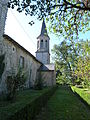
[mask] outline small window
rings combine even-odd
[[[47,39],[45,42],[45,46],[47,49]]]
[[[20,56],[19,64],[20,68],[24,68],[24,57],[22,56]]]
[[[15,51],[15,47],[13,45],[12,50],[13,54]]]
[[[43,48],[43,40],[41,40],[41,48]]]
[[[14,46],[13,48],[13,52],[15,50]]]

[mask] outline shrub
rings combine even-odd
[[[50,97],[52,96],[55,91],[57,87],[56,86],[49,89],[45,90],[45,92],[44,92],[40,95],[38,96],[30,102],[29,102],[24,106],[23,104],[24,107],[19,108],[21,109],[18,108],[16,112],[15,111],[11,112],[14,113],[10,115],[9,113],[8,115],[8,119],[6,120],[33,120],[38,113],[40,112],[41,108],[45,106]]]
[[[26,78],[25,74],[22,69],[19,69],[19,70],[16,75],[7,76],[6,82],[7,88],[7,100],[12,100],[15,96],[15,94],[18,88],[19,89],[21,86],[22,88],[25,83],[26,79]]]

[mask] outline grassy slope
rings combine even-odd
[[[79,99],[73,94],[72,93],[69,88],[61,87],[58,88],[58,89],[48,102],[47,107],[46,105],[46,110],[44,110],[44,115],[43,112],[39,115],[41,116],[36,117],[38,118],[34,120],[90,120],[90,112],[83,103],[81,103]]]
[[[49,88],[48,88],[41,90],[36,90],[38,91],[34,90],[29,90],[21,91],[17,96],[15,100],[15,102],[9,103],[11,102],[4,101],[0,101],[0,118],[2,118],[4,120],[8,115],[12,115],[19,110],[23,108],[25,107],[23,106],[25,106],[35,99],[36,98],[45,92],[49,90]]]
[[[79,94],[90,106],[90,88],[86,89],[78,88],[74,86],[72,86],[72,90]]]

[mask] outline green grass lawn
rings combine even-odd
[[[23,108],[28,104],[41,95],[50,89],[51,88],[46,88],[42,90],[28,90],[22,91],[18,93],[17,93],[15,101],[12,102],[8,101],[0,101],[0,120],[5,120],[6,119],[8,115],[12,115],[18,111]]]
[[[85,89],[83,88],[78,88],[74,86],[70,87],[72,88],[72,90],[79,94],[90,106],[90,88]]]
[[[88,109],[87,108],[77,97],[73,94],[69,88],[65,87],[59,87],[56,91],[54,95],[50,98],[46,107],[40,114],[40,115],[37,116],[37,119],[34,120],[90,120],[90,110]]]

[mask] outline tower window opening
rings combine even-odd
[[[41,48],[43,48],[43,40],[41,40]]]
[[[45,46],[47,49],[47,39],[45,42]]]

